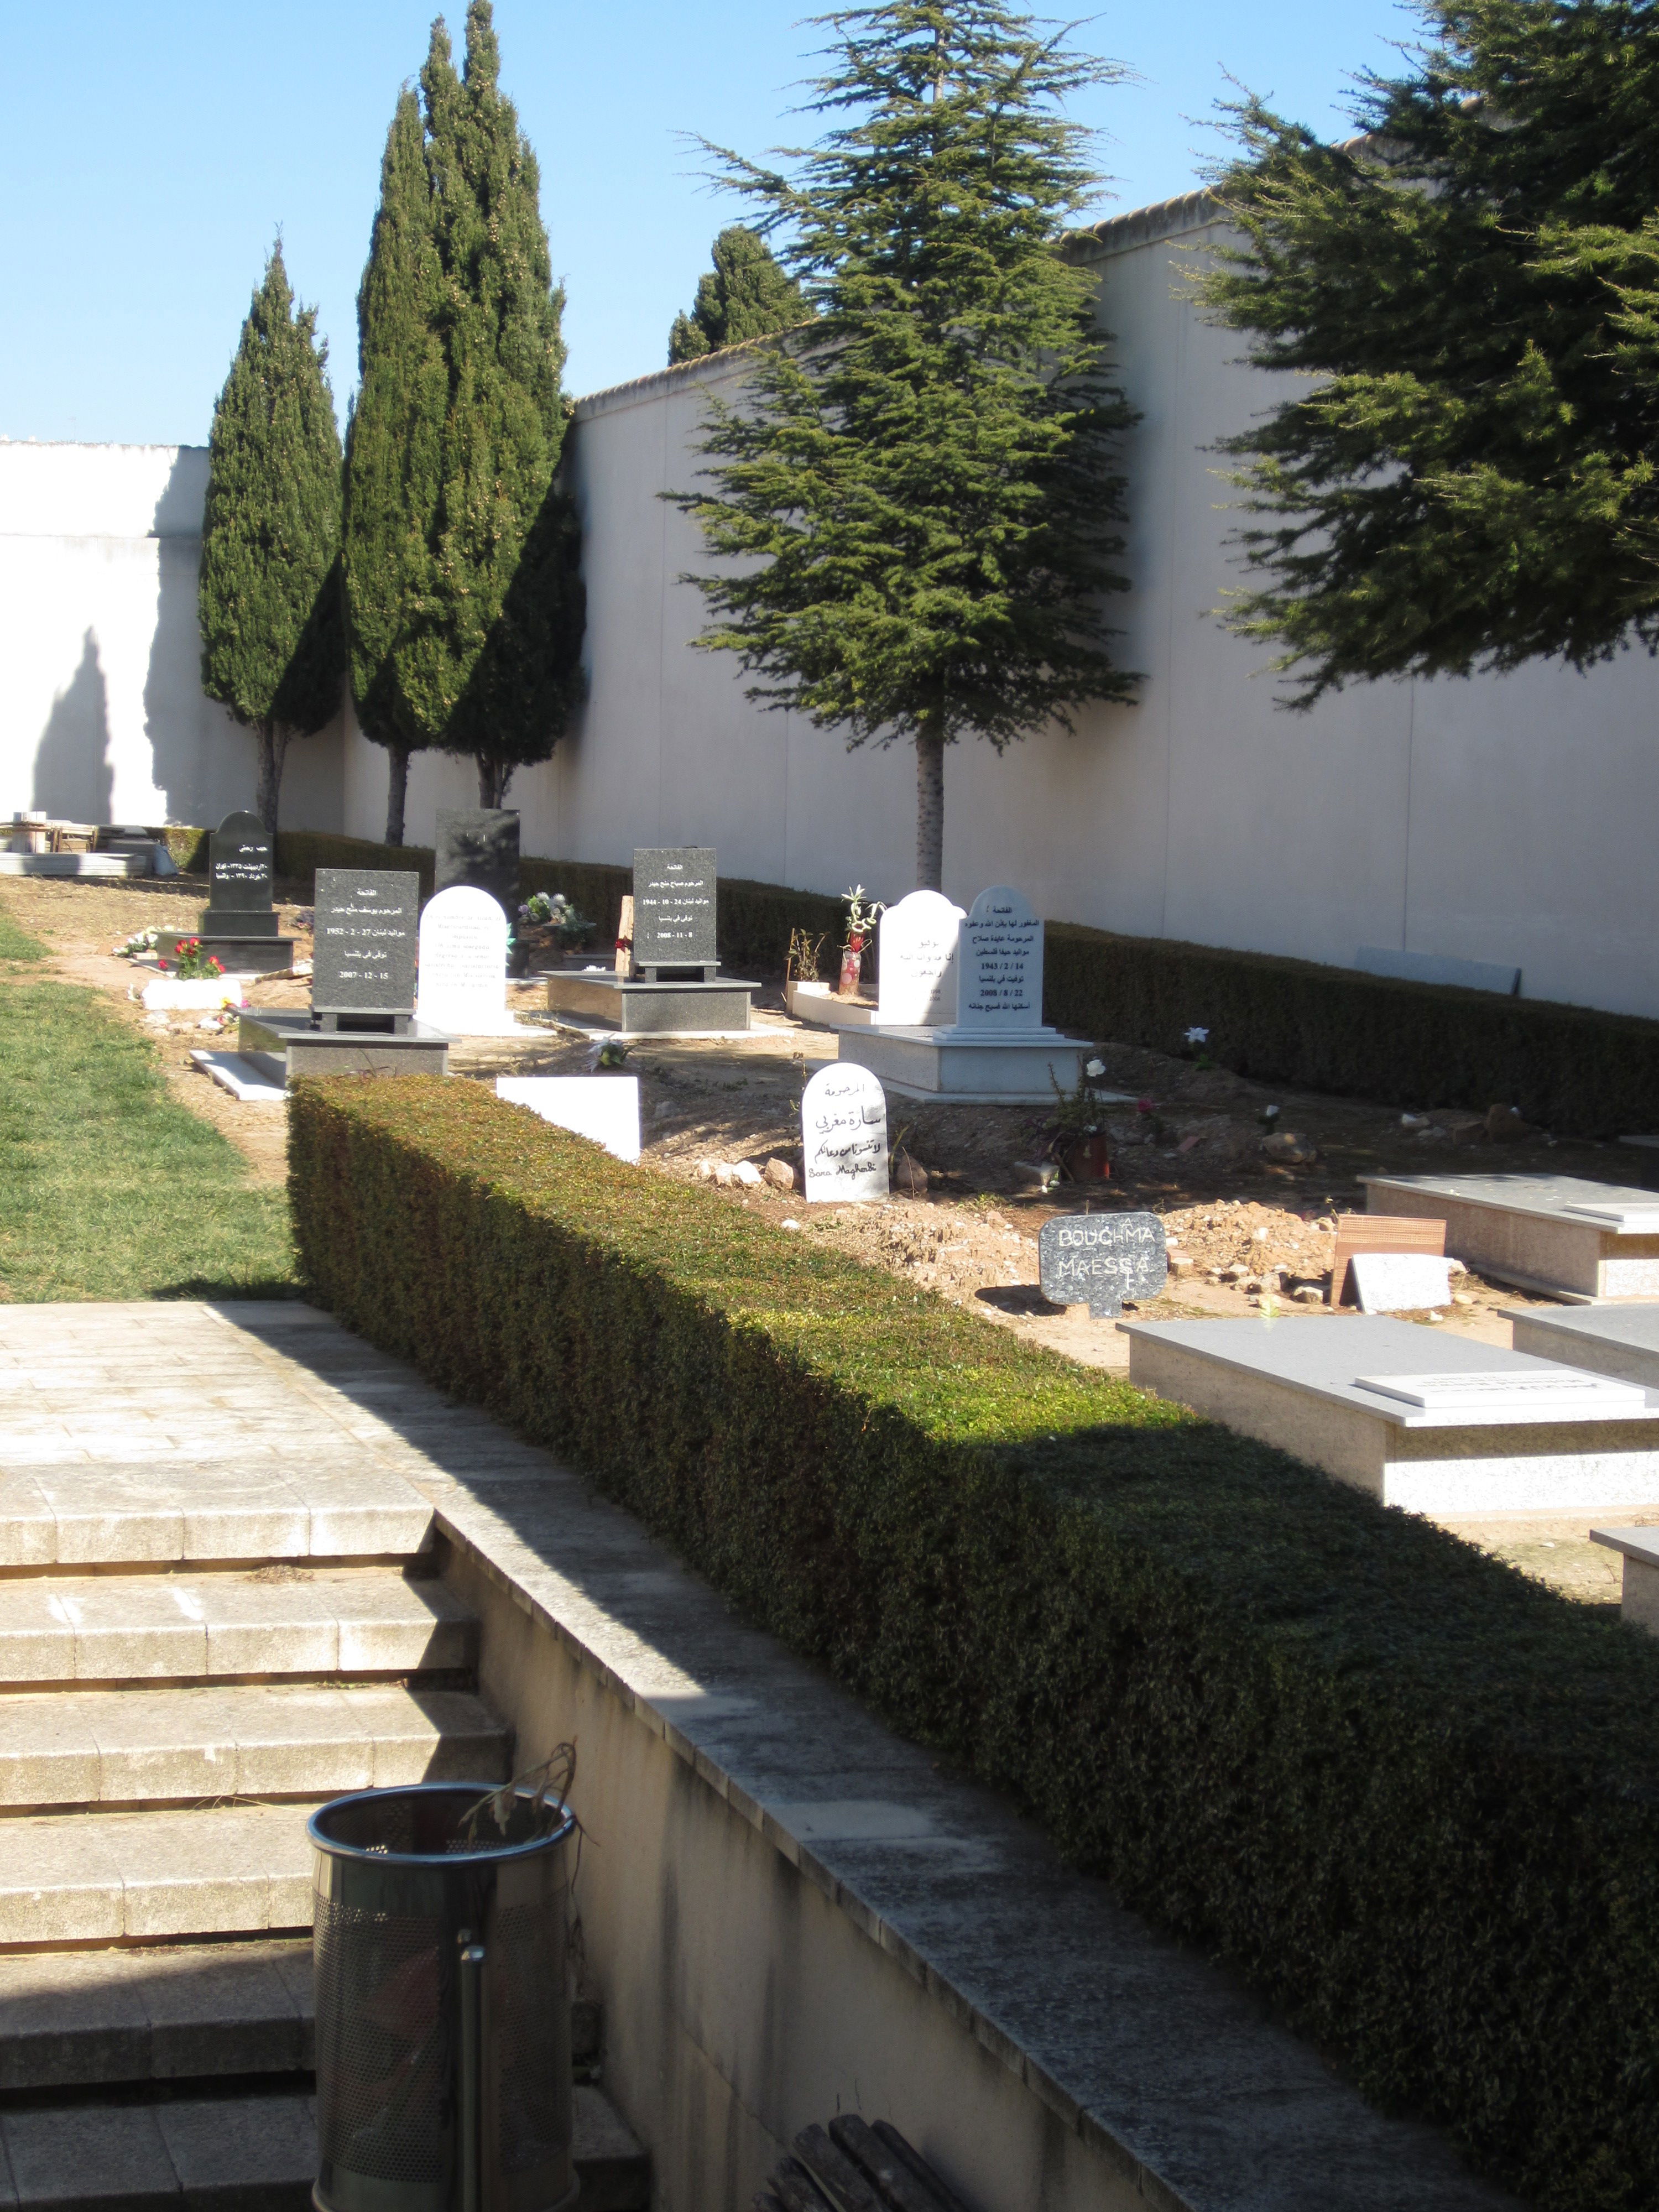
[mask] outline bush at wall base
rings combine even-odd
[[[1030,1809],[1070,1856],[1168,1927],[1233,1960],[1380,2102],[1449,2121],[1481,2164],[1543,2207],[1632,2211],[1659,2198],[1659,1645],[1321,1474],[961,1315],[945,1302],[777,1231],[713,1194],[624,1164],[466,1082],[341,1079],[296,1085],[289,1113],[295,1239],[311,1293],[369,1339],[587,1469],[759,1622],[833,1672],[907,1733],[940,1746]]]

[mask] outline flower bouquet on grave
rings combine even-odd
[[[1106,1073],[1102,1060],[1092,1057],[1080,1066],[1076,1088],[1069,1093],[1062,1090],[1051,1067],[1048,1073],[1056,1099],[1056,1113],[1048,1124],[1047,1154],[1057,1163],[1066,1178],[1078,1182],[1109,1179],[1110,1172],[1109,1142],[1100,1087]]]
[[[518,908],[518,927],[511,933],[510,945],[514,952],[562,953],[581,948],[592,939],[596,925],[577,909],[574,902],[560,893],[535,892]]]
[[[860,884],[850,888],[844,895],[848,908],[845,933],[836,994],[842,998],[856,997],[861,983],[863,953],[884,908],[884,902],[866,902],[864,887]]]
[[[223,966],[216,957],[203,952],[200,939],[181,939],[176,941],[173,960],[158,959],[158,966],[162,973],[170,973],[179,981],[213,980],[223,975]]]
[[[158,928],[151,927],[134,933],[113,948],[115,956],[132,959],[154,950],[160,933]]]

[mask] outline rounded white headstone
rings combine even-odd
[[[879,956],[878,1024],[884,1026],[929,1027],[951,1024],[957,1014],[959,931],[963,912],[937,890],[915,891],[884,911],[878,927]]]
[[[993,886],[979,894],[961,928],[957,1028],[993,1031],[1033,1030],[1042,1026],[1043,926],[1022,893],[1008,886]]]
[[[834,1063],[820,1070],[806,1085],[801,1107],[805,1197],[809,1203],[885,1200],[889,1194],[888,1147],[885,1098],[880,1082],[869,1070],[852,1063]]]
[[[457,885],[439,892],[428,903],[420,919],[416,1017],[422,1024],[456,1035],[501,1035],[514,1027],[506,1011],[507,917],[498,902],[488,892],[470,885]]]

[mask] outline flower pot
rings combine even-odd
[[[861,943],[845,948],[842,958],[837,994],[841,997],[854,997],[859,994],[861,981],[863,948]]]
[[[1108,1180],[1110,1173],[1107,1137],[1103,1133],[1097,1133],[1077,1140],[1066,1152],[1064,1163],[1068,1176],[1077,1182]]]

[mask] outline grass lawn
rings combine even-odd
[[[50,982],[16,981],[0,988],[0,1302],[292,1295],[295,1284],[285,1192],[251,1187],[243,1158],[223,1136],[169,1097],[153,1049],[89,990]],[[28,958],[31,941],[0,913],[0,958]]]
[[[0,906],[0,961],[28,961],[45,957],[47,948],[21,930]]]

